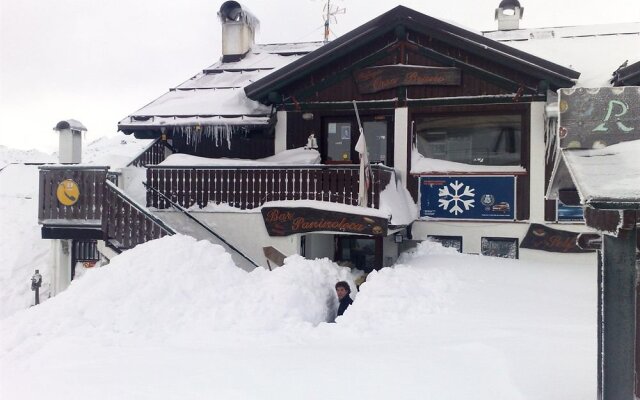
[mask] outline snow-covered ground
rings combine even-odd
[[[234,267],[228,255],[217,246],[181,235],[146,243],[113,259],[108,266],[87,271],[67,291],[37,307],[17,313],[2,321],[0,356],[0,397],[10,399],[102,399],[125,398],[148,399],[192,399],[213,398],[236,399],[392,399],[595,399],[596,331],[595,267],[537,264],[459,254],[427,241],[395,267],[371,273],[349,310],[333,324],[327,322],[336,302],[332,287],[337,280],[349,279],[348,270],[325,259],[312,261],[296,256],[288,258],[285,266],[272,272],[258,270],[248,273]]]
[[[329,324],[336,306],[333,284],[340,279],[352,280],[348,270],[327,260],[306,260],[296,255],[287,259],[285,266],[272,271],[258,270],[248,273],[238,269],[219,246],[178,235],[147,243],[114,258],[109,265],[84,271],[65,292],[30,309],[29,279],[36,265],[46,272],[48,243],[40,239],[37,221],[37,167],[11,164],[0,173],[3,194],[0,249],[0,399],[205,399],[390,399],[537,399],[580,400],[596,398],[596,266],[540,263],[458,254],[435,243],[423,242],[415,252],[405,255],[394,267],[371,273],[345,315]],[[108,148],[121,155],[131,149],[115,139]]]

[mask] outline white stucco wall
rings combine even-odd
[[[69,129],[63,129],[59,131],[59,150],[58,155],[60,163],[69,163],[76,164],[81,163],[82,149],[82,132]]]
[[[72,240],[60,239],[51,240],[51,255],[52,259],[51,266],[51,274],[50,274],[52,282],[51,289],[51,295],[54,296],[67,289],[71,282],[71,262]]]
[[[283,237],[270,237],[267,232],[261,213],[257,212],[244,213],[238,212],[204,212],[194,211],[192,213],[196,218],[205,223],[228,242],[243,252],[258,264],[266,267],[267,263],[263,251],[263,247],[270,246],[274,247],[286,256],[294,254],[299,254],[300,244],[300,239],[299,235],[294,235]]]
[[[529,172],[530,180],[530,222],[543,223],[544,219],[545,203],[544,199],[545,191],[545,144],[544,139],[545,135],[544,128],[545,130],[544,112],[545,102],[531,102],[530,117],[530,168]]]
[[[408,107],[403,107],[401,108],[396,108],[394,118],[394,167],[398,172],[403,184],[407,181],[407,161],[408,163],[407,151],[409,138],[408,125]]]
[[[420,220],[414,223],[412,231],[414,240],[424,240],[430,235],[455,236],[462,236],[464,253],[481,254],[481,237],[490,237],[518,238],[520,244],[526,234],[529,227],[529,222],[477,222],[455,221]],[[519,253],[519,259],[557,262],[565,264],[569,263],[584,264],[596,263],[597,261],[595,253],[575,253],[567,254],[520,248]],[[584,232],[588,229],[582,224],[547,224],[551,228],[574,232]]]
[[[277,111],[277,121],[275,129],[275,141],[274,146],[276,154],[283,151],[287,149],[287,111]]]

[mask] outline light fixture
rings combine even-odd
[[[314,114],[309,112],[302,114],[302,119],[306,121],[309,121],[314,119]]]

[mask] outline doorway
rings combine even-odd
[[[323,121],[322,143],[321,150],[324,164],[356,164],[360,161],[358,154],[355,150],[355,146],[359,138],[359,131],[356,119],[349,117],[330,117]],[[392,126],[390,117],[384,116],[377,116],[373,117],[363,117],[362,124],[367,146],[369,161],[373,164],[382,164],[388,166],[393,166],[393,146],[391,138]]]

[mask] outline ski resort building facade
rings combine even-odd
[[[117,128],[124,133],[155,141],[124,170],[66,165],[42,168],[40,218],[44,238],[54,239],[61,262],[67,266],[82,258],[81,243],[97,243],[97,251],[107,255],[166,234],[183,233],[224,245],[242,268],[280,265],[284,256],[325,257],[366,272],[393,264],[400,252],[429,237],[466,253],[516,258],[558,257],[567,262],[595,261],[594,253],[576,246],[577,233],[590,231],[584,224],[577,191],[564,189],[557,200],[545,198],[557,154],[558,90],[565,88],[639,85],[640,23],[603,26],[517,29],[522,9],[517,1],[503,1],[495,12],[501,29],[478,34],[400,5],[329,43],[254,44],[254,32],[259,20],[235,1],[227,1],[220,9],[223,37],[221,60],[120,121]],[[58,126],[62,134],[73,136],[73,124]],[[60,289],[71,276],[62,266]],[[369,163],[360,162],[364,146]],[[145,181],[145,197],[136,197]]]

